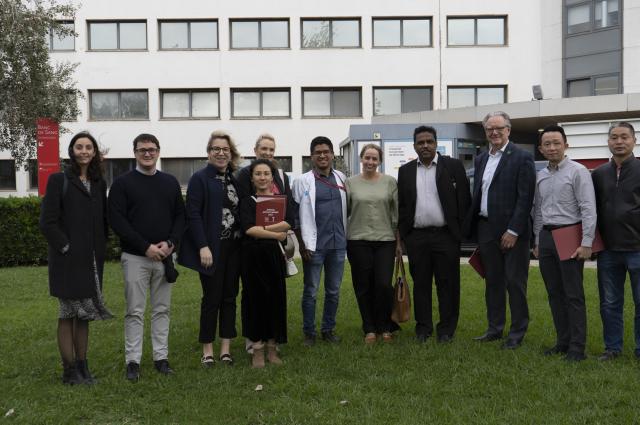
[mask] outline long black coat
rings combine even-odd
[[[67,189],[63,196],[64,177],[63,173],[56,173],[49,177],[45,196],[41,204],[40,228],[48,243],[49,279],[50,295],[67,299],[81,299],[95,296],[95,281],[93,265],[94,252],[99,278],[101,284],[108,230],[106,218],[106,185],[104,181],[91,181],[91,191],[89,195],[79,177],[67,170]],[[62,250],[68,243],[70,248],[64,255]]]

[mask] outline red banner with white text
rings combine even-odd
[[[37,151],[38,173],[38,191],[40,196],[44,196],[48,179],[51,174],[59,172],[60,168],[59,151],[59,124],[55,121],[45,118],[39,118],[37,121]]]

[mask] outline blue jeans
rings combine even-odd
[[[636,348],[636,353],[640,352],[640,251],[618,251],[606,250],[598,254],[597,264],[598,268],[598,283],[600,299],[600,312],[603,324],[603,335],[606,350],[621,352],[623,342],[623,323],[624,287],[627,270],[630,277],[633,300],[635,305],[634,326],[634,332]]]
[[[303,333],[310,335],[316,335],[315,320],[316,298],[320,282],[321,272],[324,265],[325,278],[324,280],[325,288],[325,297],[323,315],[321,327],[321,332],[332,331],[335,327],[335,321],[339,299],[339,295],[343,274],[346,251],[346,249],[331,249],[327,250],[316,250],[309,261],[303,261],[304,285],[302,300],[303,326]]]

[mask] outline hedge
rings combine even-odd
[[[47,244],[39,229],[39,219],[41,198],[34,196],[27,197],[16,197],[0,198],[0,267],[6,267],[24,265],[43,265],[47,263]],[[116,236],[110,232],[106,254],[107,260],[117,260],[120,256],[119,242]]]

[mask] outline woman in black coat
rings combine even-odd
[[[68,150],[71,165],[64,172],[51,175],[48,180],[46,193],[41,206],[40,228],[48,243],[49,282],[50,294],[59,299],[59,312],[57,338],[64,369],[62,380],[65,384],[91,384],[95,381],[88,369],[86,357],[88,342],[88,321],[106,319],[113,317],[104,305],[101,292],[102,277],[108,229],[106,219],[106,184],[102,176],[101,157],[97,142],[89,133],[81,132],[72,137]]]

